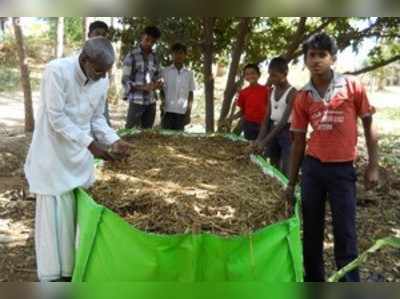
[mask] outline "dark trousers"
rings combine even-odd
[[[250,122],[246,120],[244,120],[243,123],[243,127],[244,135],[247,140],[256,140],[260,130],[260,124],[252,122]]]
[[[164,113],[161,125],[163,129],[183,131],[184,130],[185,122],[186,115],[184,114],[165,112],[167,113]]]
[[[155,119],[156,111],[156,104],[145,105],[137,104],[130,102],[129,105],[128,113],[126,121],[126,128],[129,129],[134,128],[149,129],[153,127]]]
[[[355,220],[356,216],[356,175],[352,162],[334,163],[323,163],[307,155],[303,161],[301,186],[302,200],[303,224],[303,243],[304,255],[305,277],[306,282],[316,282],[325,280],[325,275],[323,257],[323,247],[325,220],[325,200],[329,200],[332,212],[334,239],[334,252],[337,269],[341,268],[356,258],[358,254]],[[346,275],[342,281],[351,282],[359,282],[359,277],[358,268]]]
[[[289,171],[289,160],[291,148],[291,138],[289,129],[289,125],[284,128],[275,136],[266,150],[265,154],[271,161],[271,163],[287,176]],[[271,128],[273,129],[273,125]]]

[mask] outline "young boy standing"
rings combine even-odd
[[[254,64],[247,64],[244,69],[244,79],[249,83],[248,87],[241,90],[237,99],[236,104],[240,109],[240,111],[231,117],[230,122],[238,118],[243,117],[243,129],[245,138],[250,141],[255,141],[260,131],[261,125],[267,112],[267,101],[269,94],[269,88],[258,83],[261,74],[258,65]]]
[[[122,84],[124,88],[124,100],[129,100],[129,107],[125,127],[128,129],[134,128],[149,129],[153,127],[156,114],[156,90],[160,89],[162,85],[160,79],[160,67],[159,60],[154,51],[153,48],[161,36],[160,30],[154,26],[147,26],[144,30],[141,36],[140,44],[129,53],[125,58],[123,64]]]
[[[291,86],[287,79],[288,71],[288,65],[285,59],[281,57],[276,57],[271,60],[268,70],[269,74],[269,81],[272,85],[272,90],[268,102],[269,108],[262,125],[261,131],[257,138],[255,145],[255,150],[260,153],[266,149],[266,156],[270,158],[271,164],[282,171],[287,176],[288,174],[289,160],[291,145],[291,139],[289,130],[290,126],[290,117],[292,110],[293,100],[296,94],[296,89]]]
[[[101,21],[93,21],[89,26],[88,37],[89,39],[93,38],[100,37],[108,38],[109,32],[109,28],[107,24],[105,22]],[[108,98],[107,97],[105,104],[104,115],[106,119],[108,125],[111,127],[110,115],[109,110]],[[109,79],[111,76],[112,70],[111,69],[108,73]]]
[[[325,200],[329,200],[332,213],[334,237],[334,248],[336,267],[340,269],[358,256],[355,220],[356,216],[356,175],[353,164],[356,157],[357,135],[357,118],[361,118],[364,130],[369,157],[369,162],[365,175],[365,187],[370,188],[378,182],[377,134],[372,125],[372,115],[374,111],[369,102],[363,86],[354,78],[346,77],[334,72],[331,68],[336,59],[337,48],[335,40],[323,32],[311,37],[303,46],[305,63],[311,74],[311,80],[296,96],[293,109],[291,129],[294,137],[290,160],[289,183],[286,192],[286,199],[291,202],[301,162],[303,161],[301,187],[303,222],[303,237],[305,276],[305,281],[324,281],[325,277],[323,257],[323,247],[325,216]],[[343,281],[356,282],[360,281],[358,269],[346,274]],[[308,141],[306,142],[307,127],[310,123],[313,130]]]
[[[193,94],[195,87],[193,72],[186,68],[184,65],[187,53],[187,49],[185,45],[177,43],[171,47],[173,62],[173,64],[162,71],[162,77],[164,84],[161,94],[163,110],[162,122],[161,126],[164,129],[183,131],[186,124],[185,120],[189,118],[191,113],[193,100]]]

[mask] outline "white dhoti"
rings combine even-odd
[[[38,277],[40,281],[47,281],[60,279],[62,277],[71,277],[74,265],[75,245],[76,221],[75,222],[76,203],[73,191],[58,196],[44,195],[37,194],[36,199],[35,236],[35,245],[37,260]]]

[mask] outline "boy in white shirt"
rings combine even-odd
[[[161,94],[163,112],[161,125],[163,129],[183,131],[185,126],[190,118],[193,100],[193,92],[195,88],[193,72],[186,68],[184,65],[187,53],[187,49],[185,45],[177,43],[171,47],[173,64],[162,71],[162,77],[164,84]]]

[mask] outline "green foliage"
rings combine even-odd
[[[52,48],[53,46],[46,36],[25,36],[25,44],[26,54],[29,60],[30,61],[36,64],[40,64],[45,63],[51,58],[52,54]],[[17,47],[16,45],[14,36],[7,35],[2,42],[0,54],[0,64],[4,67],[16,68],[18,65]]]
[[[83,32],[82,17],[64,17],[64,35],[65,39],[64,44],[69,48],[79,48],[82,43],[83,39]],[[42,19],[47,21],[49,25],[49,31],[45,35],[50,42],[51,40],[55,46],[55,42],[56,44],[57,17],[47,17]]]
[[[151,25],[158,26],[162,32],[162,36],[157,44],[156,51],[160,58],[163,65],[167,65],[171,63],[170,48],[173,43],[179,42],[185,44],[188,48],[188,63],[197,73],[201,72],[202,65],[203,41],[202,19],[194,17],[179,17],[157,18],[133,17],[123,17],[122,22],[124,29],[115,33],[113,39],[122,41],[121,58],[122,60],[130,50],[139,44],[142,32],[146,26]],[[232,37],[234,34],[237,22],[237,18],[218,18],[216,22],[214,33],[216,43],[214,44],[215,60],[227,63],[226,57],[229,57]]]
[[[19,80],[20,76],[19,69],[14,69],[3,67],[2,66],[2,70],[0,73],[0,92],[17,90],[19,86]]]

